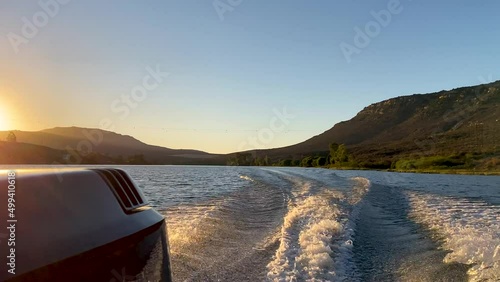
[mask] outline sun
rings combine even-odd
[[[8,130],[6,121],[5,120],[1,114],[0,117],[0,129],[1,131]]]
[[[12,98],[13,94],[7,96],[7,93],[12,93],[0,85],[0,131],[13,130],[16,125],[17,121],[12,118],[17,117],[17,115],[13,115],[13,113],[16,113],[16,108],[13,106],[16,105],[12,103]],[[0,135],[0,140],[2,139]]]
[[[0,131],[2,131],[9,130],[10,125],[8,121],[6,113],[3,108],[4,107],[0,107]]]
[[[6,121],[3,115],[4,114],[0,114],[0,131],[8,130]]]

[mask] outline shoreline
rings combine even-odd
[[[353,167],[335,167],[323,166],[315,168],[319,168],[335,170],[358,170],[369,171],[392,172],[402,173],[439,174],[462,175],[473,175],[496,176],[500,176],[500,171],[486,171],[476,170],[454,169],[442,169],[416,170],[408,170],[386,169],[376,169]],[[0,164],[0,167],[6,167],[11,166],[15,167],[24,166],[34,166],[41,167],[46,166],[51,167],[78,167],[101,166],[231,166],[229,165],[205,164],[112,164],[108,163],[94,164],[81,164],[67,165],[63,164],[57,165],[39,163],[41,164]],[[279,167],[301,167],[299,166],[276,166]],[[261,166],[254,166],[257,167],[263,167]]]
[[[364,170],[371,171],[394,172],[400,173],[431,174],[439,174],[462,175],[474,175],[495,176],[500,176],[500,171],[478,171],[474,170],[454,169],[430,170],[408,170],[386,169],[372,169],[364,168],[342,167],[325,167],[326,169],[341,170]]]

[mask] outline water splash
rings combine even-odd
[[[267,265],[268,271],[267,278],[271,281],[341,281],[347,277],[347,273],[351,273],[353,266],[348,266],[349,259],[352,255],[352,237],[355,226],[355,217],[358,212],[354,205],[360,202],[363,196],[368,190],[370,186],[368,179],[359,177],[353,179],[355,183],[351,192],[346,195],[340,192],[326,189],[316,193],[312,192],[310,183],[302,183],[302,188],[289,203],[289,210],[286,216],[281,230],[280,243],[273,260]]]
[[[410,215],[414,220],[432,231],[443,240],[443,249],[450,251],[444,258],[445,263],[457,262],[471,265],[467,273],[470,281],[500,281],[500,208],[484,202],[460,198],[447,197],[413,192],[407,192],[412,208]]]

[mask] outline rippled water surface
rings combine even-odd
[[[340,171],[320,169],[259,167],[146,166],[123,167],[141,187],[152,204],[167,217],[169,237],[175,281],[500,281],[500,177],[480,176],[407,174],[367,171]]]

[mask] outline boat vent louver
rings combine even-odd
[[[95,170],[107,183],[126,212],[137,208],[146,204],[145,202],[128,176],[124,171],[116,169],[99,169]]]

